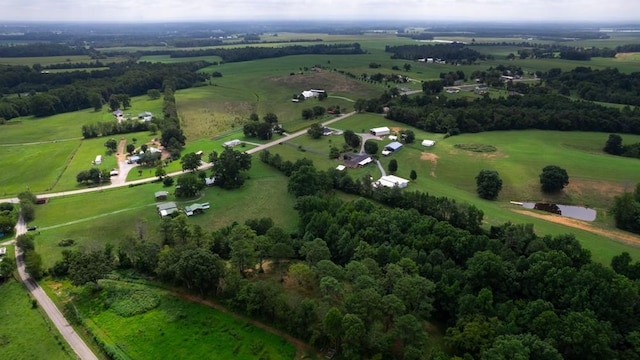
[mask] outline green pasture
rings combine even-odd
[[[156,211],[154,193],[161,190],[166,190],[173,194],[174,187],[166,188],[160,183],[151,183],[133,187],[125,187],[50,199],[48,204],[37,206],[36,219],[29,226],[39,226],[39,233],[36,237],[36,245],[43,257],[44,266],[48,268],[61,258],[61,251],[66,249],[57,245],[61,239],[75,239],[76,247],[101,248],[107,243],[117,244],[128,236],[136,234],[137,229],[142,228],[149,238],[156,237],[161,221]],[[234,190],[225,190],[218,187],[205,188],[202,195],[194,199],[175,199],[172,194],[167,201],[176,201],[179,207],[183,207],[193,202],[210,202],[211,208],[204,213],[189,217],[189,221],[210,231],[229,225],[235,221],[242,223],[249,219],[267,217],[271,217],[275,224],[289,231],[295,230],[297,225],[297,216],[294,208],[294,199],[287,191],[287,178],[278,171],[262,163],[254,156],[248,178],[242,188]]]
[[[474,204],[484,211],[486,225],[498,225],[508,221],[519,223],[533,223],[539,234],[553,234],[574,233],[585,246],[591,250],[598,261],[608,263],[611,257],[625,250],[640,256],[640,248],[577,229],[516,213],[521,207],[511,205],[508,201],[544,201],[591,207],[599,211],[594,226],[606,229],[613,229],[612,220],[608,213],[613,197],[626,189],[631,190],[640,178],[640,169],[637,165],[637,160],[607,155],[601,150],[609,135],[604,133],[538,131],[534,130],[495,132],[460,135],[443,139],[442,134],[434,134],[412,129],[416,135],[416,142],[387,157],[379,156],[385,171],[391,158],[398,161],[398,176],[408,178],[412,169],[418,173],[418,179],[410,184],[409,188]],[[345,140],[340,136],[324,137],[318,140],[303,136],[292,141],[308,151],[301,151],[295,146],[282,145],[268,150],[273,153],[278,153],[285,159],[309,158],[321,169],[334,168],[339,162],[319,153],[328,153],[329,145],[335,145],[340,149]],[[540,192],[538,176],[544,166],[550,164],[557,165],[566,169],[570,177],[570,184],[561,195],[549,196]],[[475,177],[481,169],[493,169],[499,172],[503,181],[503,189],[497,201],[492,202],[479,199],[475,192]],[[330,125],[335,128],[366,132],[369,128],[381,126],[404,129],[406,125],[386,120],[382,116],[371,114],[359,114]],[[498,148],[495,153],[476,153],[455,148],[454,144],[489,144]],[[376,167],[369,165],[359,170],[346,169],[355,179],[369,173],[375,178],[380,175]],[[419,142],[424,139],[436,140],[436,146],[429,149],[422,147]],[[640,135],[622,135],[626,143],[640,142]],[[390,141],[386,139],[379,142],[380,149]]]
[[[217,56],[205,56],[195,57],[173,58],[168,55],[146,55],[148,56],[143,56],[139,58],[139,62],[164,63],[168,64],[184,62],[193,62],[200,61],[215,62],[219,62],[223,59]]]
[[[220,311],[206,306],[180,299],[163,290],[156,289],[148,286],[115,281],[102,281],[103,289],[100,293],[96,294],[85,288],[75,290],[75,303],[83,317],[88,328],[106,343],[118,349],[133,359],[155,359],[166,358],[169,353],[171,358],[182,359],[293,359],[295,355],[295,347],[284,339]]]
[[[0,351],[3,359],[38,359],[67,360],[76,359],[55,327],[50,322],[42,310],[38,308],[33,310],[31,300],[24,286],[13,278],[9,278],[6,282],[0,284],[0,314],[2,314],[2,321],[0,321]],[[13,256],[13,251],[9,251],[8,256]]]
[[[115,153],[109,155],[104,144],[109,138],[95,138],[81,141],[79,147],[72,155],[72,157],[65,167],[64,171],[52,191],[58,191],[85,187],[85,185],[79,185],[76,179],[76,175],[82,171],[88,170],[94,167],[97,168],[110,170],[114,168],[118,169],[118,161]],[[99,165],[92,164],[98,154],[102,156],[102,163]],[[115,135],[114,139],[119,142],[120,137]]]
[[[34,57],[0,57],[0,64],[5,65],[16,65],[33,66],[34,64],[38,64],[45,66],[60,64],[79,63],[90,63],[96,61],[87,55],[72,55],[70,56],[56,56]],[[117,56],[115,57],[111,57],[99,60],[103,63],[110,63],[127,61],[127,58]]]
[[[8,121],[6,125],[3,125],[0,134],[0,144],[20,144],[36,142],[57,142],[68,139],[82,139],[82,134],[81,129],[82,125],[101,122],[115,121],[114,117],[108,107],[104,106],[101,111],[96,112],[92,109],[85,109],[73,112],[59,114],[47,117],[37,118],[32,116],[15,118]],[[131,97],[131,107],[123,111],[128,114],[137,118],[138,114],[145,111],[149,111],[161,117],[162,111],[162,99],[151,100],[146,96]]]
[[[81,140],[74,140],[52,143],[46,143],[34,145],[6,146],[1,146],[0,166],[3,170],[0,174],[0,196],[4,197],[14,195],[26,190],[36,193],[47,192],[56,187],[60,177],[65,171],[66,167],[81,146]]]

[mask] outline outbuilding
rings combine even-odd
[[[435,141],[433,140],[426,140],[426,139],[422,141],[421,145],[427,147],[431,147],[435,145]]]
[[[158,191],[156,192],[155,193],[155,199],[158,200],[166,200],[169,194],[167,191]]]
[[[393,142],[385,146],[384,150],[380,153],[385,156],[386,156],[401,149],[403,145],[402,143],[395,141],[397,142]]]
[[[393,188],[394,187],[402,188],[406,188],[408,186],[409,180],[392,175],[387,175],[382,177],[376,182],[376,186],[381,186]]]
[[[170,215],[178,211],[178,210],[177,206],[175,202],[168,202],[166,203],[158,204],[157,207],[158,212],[160,216],[161,217],[165,217]]]
[[[210,203],[208,202],[204,202],[206,203],[194,203],[185,207],[184,211],[187,216],[191,216],[195,214],[203,213],[204,211],[205,210],[210,208]]]
[[[380,127],[376,128],[373,128],[369,131],[372,135],[377,136],[385,136],[390,134],[391,132],[391,130],[387,127]]]
[[[237,146],[241,144],[241,142],[239,139],[235,139],[223,143],[223,147],[227,148],[231,148]]]

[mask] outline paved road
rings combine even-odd
[[[119,187],[128,186],[132,184],[141,184],[151,182],[157,178],[154,177],[125,182],[119,182],[101,186],[92,187],[76,190],[45,194],[38,194],[38,198],[52,198],[80,194],[105,190]],[[251,154],[258,152],[278,144],[288,141],[304,134],[308,131],[305,129],[292,134],[289,134],[283,137],[265,144],[262,144],[256,147],[246,151],[246,153]],[[321,124],[326,126],[353,115],[357,112],[352,112],[336,117]],[[6,198],[4,199],[0,199],[0,203],[5,202],[10,202],[17,203],[20,201],[16,198]],[[207,169],[211,167],[211,163],[205,163],[198,168],[201,170]],[[167,176],[176,176],[182,174],[183,170],[167,174]]]
[[[69,324],[53,302],[38,284],[26,273],[22,250],[16,247],[15,255],[18,272],[21,279],[33,297],[37,300],[39,305],[46,313],[61,334],[80,359],[85,360],[99,360],[92,351]],[[16,226],[16,236],[23,234],[27,231],[27,226],[21,216]]]

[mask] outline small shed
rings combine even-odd
[[[389,135],[388,138],[390,140],[395,141],[397,140],[397,136],[395,135]]]
[[[157,206],[158,214],[162,217],[168,216],[178,211],[177,205],[173,202],[169,202],[165,203],[159,204]]]
[[[422,141],[421,145],[427,147],[431,147],[435,145],[435,141],[433,140],[426,140],[426,139]]]
[[[98,165],[100,165],[102,161],[102,155],[97,155],[93,163],[93,164]]]
[[[2,255],[6,255],[7,250],[6,247],[0,247],[0,256]]]
[[[381,186],[388,187],[392,188],[397,186],[399,188],[405,188],[408,186],[409,180],[392,175],[387,175],[382,177],[376,182],[376,186]]]
[[[391,130],[387,127],[380,127],[376,128],[373,128],[369,130],[370,133],[375,136],[385,136],[390,134],[391,132]]]
[[[158,200],[166,200],[169,194],[167,191],[158,191],[156,192],[155,193],[155,199]]]
[[[206,203],[194,203],[185,207],[184,211],[187,216],[191,216],[195,214],[203,213],[204,211],[205,210],[210,208],[210,203],[208,202],[204,202]]]
[[[206,186],[213,186],[215,183],[215,177],[211,176],[213,177],[205,177],[204,180]]]
[[[241,141],[238,139],[234,139],[223,143],[223,147],[227,148],[231,148],[237,146],[241,144]]]
[[[344,171],[346,168],[346,166],[344,165],[338,165],[336,168],[336,170],[340,171]]]
[[[385,149],[390,151],[393,152],[397,151],[402,148],[403,144],[399,142],[395,141],[397,142],[393,142],[385,146]]]

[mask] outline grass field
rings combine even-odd
[[[0,57],[0,64],[5,65],[24,65],[31,66],[35,64],[39,64],[43,66],[46,66],[58,64],[81,63],[90,63],[96,61],[87,55],[73,55],[71,56],[57,56],[35,57]],[[109,58],[100,60],[103,64],[127,61],[128,59],[124,57],[107,57]]]
[[[118,348],[132,359],[155,359],[166,358],[168,353],[174,359],[294,359],[295,347],[283,339],[247,323],[237,320],[229,315],[208,307],[179,299],[162,290],[155,289],[147,286],[114,281],[102,281],[103,290],[98,294],[93,294],[87,288],[74,293],[75,303],[83,316],[89,329],[107,343]]]
[[[416,170],[418,177],[409,188],[474,204],[484,211],[486,225],[498,225],[508,221],[519,223],[533,223],[539,234],[552,234],[575,233],[584,246],[591,250],[595,259],[607,264],[611,257],[625,250],[640,257],[640,247],[614,241],[606,237],[571,227],[545,221],[515,212],[522,208],[511,205],[508,201],[546,201],[592,207],[599,211],[595,226],[608,230],[613,229],[612,220],[607,212],[614,196],[625,189],[630,190],[640,178],[640,170],[637,166],[637,160],[606,155],[601,150],[609,134],[604,133],[529,131],[491,132],[460,135],[443,139],[441,134],[432,134],[413,129],[416,134],[416,143],[408,145],[397,153],[379,159],[386,170],[390,159],[396,159],[399,165],[397,175],[408,179],[411,170]],[[284,159],[309,158],[321,169],[333,168],[340,163],[323,154],[332,143],[340,149],[344,141],[341,136],[325,137],[317,141],[304,136],[294,141],[311,151],[301,152],[295,147],[281,146],[270,148],[271,153],[280,153]],[[547,196],[539,191],[538,175],[543,167],[550,164],[558,165],[568,170],[570,183],[561,196]],[[493,169],[499,172],[503,181],[503,189],[497,202],[480,200],[475,193],[475,177],[481,169]],[[388,126],[396,130],[407,127],[403,124],[391,122],[378,115],[364,114],[353,116],[331,126],[336,128],[361,132],[373,127]],[[454,144],[488,144],[496,147],[498,151],[491,153],[478,153],[455,149]],[[359,170],[348,169],[352,177],[357,178],[369,173],[375,178],[380,176],[378,169],[371,165]],[[436,146],[428,150],[420,145],[422,139],[437,140]],[[624,135],[623,140],[630,142],[640,142],[640,136]],[[379,143],[380,149],[390,141],[384,140]]]
[[[2,314],[2,321],[0,321],[0,354],[3,359],[37,359],[68,360],[75,359],[71,351],[53,325],[49,321],[40,309],[33,309],[31,301],[24,286],[15,279],[11,278],[0,285],[0,314]],[[6,256],[13,256],[13,251]]]
[[[108,190],[52,199],[45,205],[37,206],[36,219],[29,226],[39,226],[39,233],[36,237],[36,245],[43,257],[44,266],[48,268],[61,258],[61,251],[65,249],[57,245],[60,240],[71,238],[77,241],[75,247],[96,248],[103,248],[106,243],[117,245],[129,235],[136,233],[136,227],[143,228],[149,238],[155,238],[161,222],[155,207],[154,192],[161,190],[168,190],[173,193],[173,188],[164,188],[158,182],[139,186]],[[210,202],[211,207],[206,213],[188,218],[190,223],[197,224],[208,232],[229,225],[234,221],[241,223],[254,218],[271,217],[275,224],[289,231],[295,230],[297,225],[297,215],[294,209],[294,199],[287,191],[287,178],[277,171],[261,163],[258,159],[254,157],[248,179],[242,188],[230,191],[214,187],[205,189],[203,196],[196,199],[176,199],[171,196],[169,201],[178,200],[178,205],[182,207],[192,202]]]

